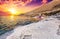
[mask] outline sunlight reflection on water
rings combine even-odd
[[[19,16],[0,16],[0,35],[1,35],[6,32],[11,30],[14,29],[16,24],[19,25],[17,24],[18,22],[21,23],[18,21],[25,20],[23,19],[27,17],[25,17],[21,16],[23,17]]]

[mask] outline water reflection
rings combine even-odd
[[[38,20],[36,20],[31,18],[32,17],[20,16],[0,16],[0,35],[4,33],[13,29],[17,26],[20,25],[18,26],[22,25],[26,25],[34,22]]]
[[[22,24],[22,25],[27,22],[27,23],[31,21],[30,19],[32,19],[30,17],[22,16],[0,16],[0,25],[5,26],[5,25],[8,26],[13,26],[17,24]]]
[[[10,20],[13,21],[14,21],[14,16],[10,16]]]
[[[6,32],[11,30],[15,27],[14,24],[15,26],[18,21],[16,20],[18,20],[17,16],[0,16],[0,35],[1,35]]]
[[[15,25],[18,21],[18,16],[0,16],[0,25],[4,25],[8,26],[11,25]]]
[[[23,17],[19,16],[0,16],[0,35],[1,35],[6,32],[11,30],[14,29],[14,28],[16,24],[19,25],[16,23],[22,23],[20,22],[23,18],[24,21]],[[24,16],[24,18],[25,18],[25,17]]]

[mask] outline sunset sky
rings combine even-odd
[[[5,15],[7,13],[15,14],[18,15],[19,14],[28,12],[33,10],[41,6],[41,4],[43,4],[51,1],[53,0],[24,0],[16,1],[10,0],[8,1],[4,0],[6,1],[1,0],[3,1],[0,0],[0,15],[4,15],[4,13],[1,12],[5,12]]]

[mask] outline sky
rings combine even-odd
[[[16,0],[14,1],[13,0],[6,1],[6,0],[5,1],[4,0],[0,0],[0,11],[7,13],[6,12],[9,13],[9,12],[13,14],[16,14],[16,15],[24,13],[31,11],[41,6],[40,5],[45,3],[47,3],[53,0],[20,0],[20,1],[16,1]],[[3,15],[4,13],[2,13]],[[1,13],[1,12],[0,12]],[[0,15],[1,15],[1,14]]]

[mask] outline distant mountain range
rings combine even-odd
[[[53,1],[47,4],[44,4],[42,5],[38,8],[32,11],[28,12],[24,14],[21,15],[25,15],[28,16],[35,15],[33,16],[41,14],[49,13],[53,12],[51,13],[55,12],[59,12],[60,10],[60,1],[59,0],[57,1]]]

